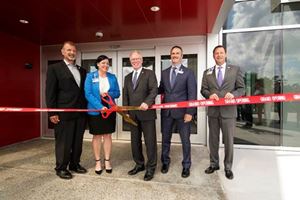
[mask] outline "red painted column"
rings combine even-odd
[[[40,45],[33,43],[17,37],[12,36],[8,34],[0,32],[0,106],[19,107],[40,107]],[[0,113],[0,147],[30,139],[40,137],[40,113]],[[29,63],[32,64],[32,69],[25,69],[25,63]]]

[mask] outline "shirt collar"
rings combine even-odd
[[[63,61],[64,61],[67,66],[71,66],[75,67],[77,65],[73,64],[72,64],[68,62],[64,59]]]
[[[176,68],[178,70],[180,68],[181,64],[182,63],[178,64],[172,64],[172,68]]]
[[[216,68],[221,67],[221,69],[225,69],[226,65],[226,62],[220,66],[218,65],[216,65]]]
[[[133,72],[137,72],[139,74],[141,72],[142,68],[141,66],[138,70],[133,70]]]

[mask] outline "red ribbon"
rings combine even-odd
[[[283,102],[300,101],[300,93],[287,93],[285,94],[273,94],[269,95],[251,96],[240,97],[232,99],[228,99],[222,98],[218,101],[214,100],[204,100],[206,99],[178,102],[167,103],[151,105],[150,109],[164,109],[185,108],[196,107],[219,106],[233,105],[252,104],[258,104],[278,102]],[[101,110],[93,109],[77,109],[57,108],[53,109],[49,108],[28,108],[6,107],[0,107],[0,112],[101,112]],[[112,107],[108,110],[112,112],[119,111],[124,111],[128,110],[121,107],[123,106]]]
[[[269,95],[251,96],[240,97],[231,99],[220,98],[219,101],[213,100],[196,100],[180,102],[176,102],[160,104],[156,104],[152,106],[151,105],[151,109],[159,109],[180,108],[198,107],[217,106],[237,105],[248,104],[259,104],[277,102],[285,102],[296,101],[300,101],[300,93],[287,93],[285,94],[273,94]]]

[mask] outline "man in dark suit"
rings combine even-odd
[[[133,158],[136,164],[134,168],[127,173],[130,175],[134,175],[141,171],[145,170],[144,157],[142,151],[142,142],[141,137],[143,132],[146,149],[147,156],[148,160],[146,166],[146,172],[144,178],[145,182],[151,180],[154,176],[155,170],[157,163],[157,151],[156,128],[155,124],[156,114],[156,110],[147,110],[151,105],[155,103],[155,98],[157,95],[157,81],[156,76],[154,71],[143,68],[142,65],[143,60],[141,54],[137,51],[133,51],[130,55],[130,61],[133,68],[133,72],[132,72],[125,77],[124,86],[124,98],[123,103],[126,107],[127,105],[134,106],[139,106],[142,111],[130,111],[129,114],[131,118],[137,122],[138,127],[131,125],[131,145]]]
[[[61,62],[55,64],[48,67],[46,85],[46,103],[48,108],[86,108],[86,101],[84,95],[84,83],[86,75],[86,70],[75,64],[76,54],[76,48],[73,42],[68,41],[63,44],[61,51],[64,58]],[[84,135],[86,120],[85,113],[65,112],[56,113],[52,111],[49,116],[51,122],[54,123],[55,137],[56,173],[60,178],[67,179],[72,179],[72,174],[67,170],[67,166],[69,166],[69,170],[79,173],[85,173],[88,171],[80,165],[80,158],[82,151],[83,133]]]
[[[161,158],[162,164],[161,173],[167,173],[169,168],[170,160],[169,154],[170,150],[172,133],[172,126],[176,123],[178,128],[182,144],[183,153],[183,157],[182,164],[183,168],[181,176],[184,178],[188,177],[190,175],[191,159],[191,148],[190,137],[191,121],[196,112],[196,108],[185,108],[181,109],[161,109],[162,123],[162,151]],[[170,52],[171,56],[172,66],[171,66],[162,72],[160,85],[159,90],[159,94],[164,94],[163,103],[174,102],[193,100],[197,99],[196,91],[197,83],[193,71],[182,65],[182,61],[183,53],[182,48],[178,46],[172,47]]]
[[[226,49],[220,45],[214,48],[213,55],[216,64],[215,66],[204,71],[202,83],[201,94],[207,99],[212,99],[217,101],[221,98],[231,99],[235,97],[239,97],[245,94],[245,88],[243,74],[240,69],[240,68],[226,63]],[[208,113],[209,133],[210,166],[205,171],[205,173],[210,174],[219,169],[219,156],[218,152],[219,148],[219,140],[220,130],[222,130],[223,140],[225,147],[225,157],[224,161],[225,175],[228,179],[233,179],[234,176],[232,171],[233,153],[233,139],[235,131],[237,112],[237,106],[212,106],[214,107],[208,107],[207,115]]]

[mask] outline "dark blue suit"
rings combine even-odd
[[[172,127],[175,122],[178,128],[182,144],[183,154],[183,159],[182,164],[184,168],[190,168],[191,164],[191,153],[190,134],[191,122],[184,123],[184,115],[189,114],[193,116],[197,113],[195,108],[184,108],[180,109],[161,109],[162,123],[162,149],[161,160],[163,164],[169,165],[170,161],[169,153],[170,151],[172,132]],[[191,100],[196,100],[197,96],[197,85],[194,73],[189,69],[181,65],[177,73],[174,86],[172,88],[170,81],[171,66],[162,72],[162,75],[159,90],[159,94],[164,94],[163,103],[173,102],[177,102]]]

